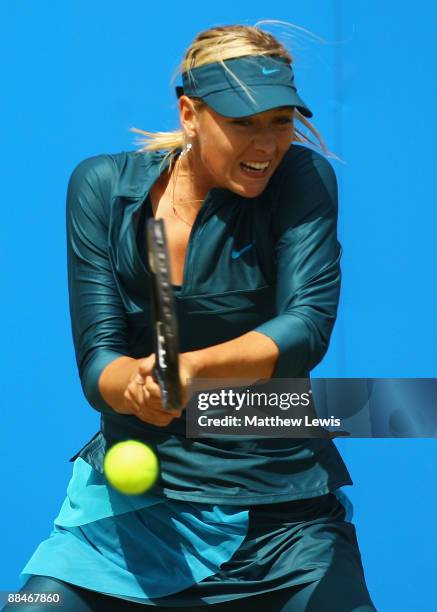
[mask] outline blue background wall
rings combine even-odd
[[[343,288],[339,316],[328,355],[312,375],[340,377],[436,377],[437,325],[435,185],[430,179],[436,134],[429,127],[437,100],[431,77],[436,67],[431,32],[436,10],[431,0],[412,5],[395,2],[322,0],[279,4],[271,9],[258,0],[238,3],[222,0],[216,8],[188,3],[158,3],[154,9],[139,0],[74,1],[29,3],[18,0],[0,7],[0,53],[4,61],[1,105],[3,190],[1,235],[3,256],[2,347],[2,419],[1,472],[3,487],[1,508],[2,544],[0,590],[18,590],[18,573],[40,541],[47,536],[65,493],[72,468],[68,460],[98,428],[98,414],[87,405],[80,388],[71,340],[66,281],[65,230],[65,192],[69,175],[77,162],[91,155],[135,148],[129,126],[163,130],[177,127],[176,103],[170,80],[188,44],[199,31],[216,24],[242,23],[252,25],[261,18],[288,21],[315,32],[323,41],[276,26],[269,29],[288,43],[294,56],[298,88],[315,115],[314,122],[330,148],[347,163],[333,161],[340,187],[340,238],[343,245]],[[433,520],[436,501],[434,464],[437,456],[435,440],[354,440],[337,441],[356,483],[350,491],[368,584],[379,611],[436,610],[435,562],[437,547]]]

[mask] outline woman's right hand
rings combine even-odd
[[[173,419],[181,416],[182,411],[168,411],[163,408],[161,402],[160,386],[153,380],[152,372],[155,362],[155,355],[152,354],[147,357],[136,360],[136,366],[130,378],[124,394],[124,414],[132,414],[141,420],[156,426],[164,427],[168,425]]]

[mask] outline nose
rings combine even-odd
[[[270,128],[259,129],[254,139],[253,145],[256,150],[264,155],[270,155],[274,153],[276,149],[276,142],[275,135]]]

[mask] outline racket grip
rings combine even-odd
[[[160,388],[161,392],[161,400],[164,410],[170,410],[168,396],[169,396],[165,381],[161,371],[156,365],[152,369],[152,376],[155,382],[157,382]]]
[[[161,393],[162,393],[164,389],[165,392],[165,386],[164,379],[162,375],[161,371],[158,366],[154,366],[151,373],[154,380],[154,381],[158,383],[161,389]]]

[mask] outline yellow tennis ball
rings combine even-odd
[[[107,479],[112,486],[119,491],[125,494],[134,495],[143,493],[153,486],[158,476],[159,470],[159,465],[157,457],[153,450],[148,446],[136,440],[128,440],[116,444],[109,449],[105,456],[104,463],[104,472]]]

